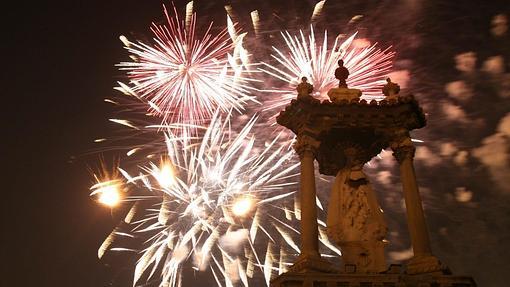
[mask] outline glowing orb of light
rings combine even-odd
[[[99,194],[98,199],[98,201],[102,204],[112,207],[116,206],[120,203],[121,199],[121,196],[117,185],[107,185],[103,187],[100,188],[97,193]]]
[[[245,197],[241,197],[243,198],[236,199],[233,204],[232,207],[232,211],[235,216],[241,217],[245,216],[252,210],[253,206],[253,201],[251,198]]]
[[[154,166],[152,174],[156,179],[161,187],[164,188],[169,188],[175,182],[174,175],[175,177],[173,168],[171,164],[167,162],[163,162],[160,168],[158,168]]]

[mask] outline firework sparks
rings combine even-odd
[[[192,13],[193,5],[191,1],[186,7],[186,16],[184,21],[180,20],[175,6],[172,17],[164,7],[167,25],[158,25],[153,23],[151,28],[154,38],[154,45],[138,42],[131,42],[125,37],[120,38],[135,61],[131,62],[123,62],[118,65],[121,70],[126,70],[132,85],[121,85],[120,89],[125,93],[133,95],[148,102],[150,112],[162,117],[164,122],[187,124],[191,127],[206,123],[217,108],[227,111],[233,108],[238,111],[242,110],[248,101],[255,101],[248,93],[250,89],[249,83],[254,80],[242,75],[249,68],[244,65],[239,51],[245,51],[242,47],[242,37],[233,38],[229,37],[229,30],[235,30],[235,25],[229,20],[229,27],[213,35],[211,23],[201,39],[196,34],[196,14]]]
[[[154,199],[154,194],[159,194],[159,209],[151,208],[132,223],[133,233],[144,234],[149,238],[135,269],[134,282],[155,276],[155,270],[161,268],[162,283],[178,287],[182,279],[183,264],[191,264],[194,269],[200,271],[209,270],[218,281],[232,280],[248,286],[249,279],[255,276],[256,270],[260,270],[261,277],[267,281],[275,265],[281,264],[274,255],[267,257],[266,250],[258,245],[267,245],[268,239],[274,244],[276,237],[269,234],[281,233],[281,246],[286,246],[289,261],[299,252],[295,239],[288,230],[292,226],[275,218],[284,217],[285,212],[282,207],[275,207],[275,202],[293,201],[294,192],[282,192],[294,187],[297,165],[289,160],[293,154],[287,147],[278,145],[278,137],[260,149],[251,131],[257,118],[250,119],[236,136],[230,130],[230,122],[216,113],[198,143],[183,142],[182,138],[175,135],[173,129],[168,129],[166,138],[167,152],[159,163],[148,163],[139,177],[132,177],[125,170],[118,169],[125,178],[127,182],[150,194],[134,196],[128,200],[143,200]],[[114,231],[106,240],[98,252],[102,257],[118,234]],[[255,236],[260,228],[262,235]],[[275,213],[281,214],[276,216],[266,216]]]
[[[90,187],[91,192],[90,195],[96,198],[98,202],[106,206],[113,208],[120,204],[123,198],[124,189],[123,180],[121,179],[117,170],[110,172],[107,168],[105,162],[101,160],[100,168],[97,173],[94,174],[95,181],[96,183]],[[115,163],[114,166],[118,166],[118,163]]]
[[[372,99],[382,98],[380,90],[392,67],[392,59],[395,53],[388,49],[382,50],[378,48],[376,44],[368,45],[360,47],[354,44],[356,33],[342,41],[341,36],[336,37],[332,47],[328,47],[328,36],[325,30],[322,44],[317,43],[312,26],[308,38],[302,31],[297,35],[292,35],[288,32],[281,33],[286,45],[285,50],[273,47],[275,54],[271,57],[280,65],[276,66],[265,62],[260,70],[288,84],[287,88],[272,90],[267,90],[278,94],[277,98],[267,101],[266,110],[279,110],[293,98],[295,98],[295,89],[301,77],[306,76],[314,87],[314,96],[323,99],[327,99],[327,92],[338,85],[338,81],[334,76],[334,72],[337,67],[338,60],[343,59],[346,67],[351,71],[347,82],[350,88],[360,89],[363,93],[363,98]]]
[[[260,21],[259,12],[256,10],[255,10],[250,13],[250,14],[252,21],[253,26],[255,34],[256,35],[258,36],[259,35],[260,27]]]
[[[323,1],[320,1],[315,5],[311,19],[312,22],[316,20],[320,15],[323,9],[325,2],[325,0],[321,0]]]

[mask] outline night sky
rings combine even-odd
[[[16,2],[13,8],[4,8],[3,57],[7,62],[3,69],[3,97],[7,100],[2,113],[3,130],[2,147],[3,172],[2,191],[2,269],[1,286],[130,286],[132,278],[130,265],[137,258],[126,256],[105,262],[97,259],[97,249],[118,221],[119,214],[98,204],[89,197],[89,187],[94,183],[89,168],[96,168],[101,154],[109,162],[121,152],[115,149],[99,153],[93,139],[115,135],[119,127],[108,121],[116,111],[102,100],[113,95],[115,82],[125,76],[114,65],[128,57],[118,37],[122,35],[149,35],[147,29],[151,22],[162,18],[161,1],[125,1]],[[360,25],[363,36],[394,47],[398,54],[396,67],[410,71],[409,91],[415,93],[429,115],[429,126],[414,136],[426,140],[416,162],[435,254],[457,274],[473,275],[479,286],[506,286],[510,280],[510,175],[509,150],[510,124],[500,124],[510,111],[510,32],[496,38],[491,32],[491,20],[498,14],[510,15],[510,4],[506,1],[419,1],[338,1],[327,0],[321,25],[333,30],[336,22],[345,23],[354,15],[365,15]],[[247,17],[252,9],[260,9],[262,18],[274,10],[290,20],[286,24],[270,19],[271,25],[289,29],[312,11],[315,1],[232,1],[236,12]],[[199,19],[224,21],[223,1],[197,1],[196,6]],[[381,204],[390,210],[389,214],[403,217],[389,222],[390,227],[405,228],[403,214],[384,199]],[[447,148],[451,142],[459,150],[467,151],[467,161],[460,168]],[[469,52],[475,53],[477,60],[473,72],[463,72],[457,62],[470,57]],[[458,97],[446,85],[457,81],[468,85],[468,91]],[[493,76],[489,59],[497,55],[503,62],[499,77]],[[403,251],[408,241],[405,237],[398,245]],[[381,180],[378,184],[384,191],[389,181]],[[182,10],[187,1],[176,1],[176,6]],[[398,182],[393,178],[388,184],[396,186]],[[379,197],[390,198],[392,193]],[[489,158],[487,163],[479,157]]]

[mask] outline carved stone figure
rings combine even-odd
[[[386,78],[387,84],[384,85],[382,90],[384,95],[388,98],[395,98],[398,94],[400,91],[400,86],[396,83],[392,82],[390,78]]]
[[[302,77],[301,79],[301,83],[296,87],[296,89],[298,93],[298,99],[308,99],[313,91],[313,85],[307,82],[307,78],[306,77]]]
[[[367,273],[378,273],[387,269],[384,254],[385,239],[387,228],[381,210],[371,186],[362,169],[363,164],[355,159],[356,155],[356,148],[348,148],[343,151],[349,159],[349,163],[338,172],[331,192],[328,210],[327,224],[328,228],[328,236],[340,246],[343,258],[342,265],[356,266],[356,272]]]
[[[358,101],[362,94],[361,90],[357,89],[348,89],[346,81],[349,75],[349,71],[344,65],[343,60],[339,60],[338,63],[339,67],[335,71],[335,77],[339,80],[339,84],[338,88],[333,88],[328,91],[328,95],[332,103],[340,103],[345,100],[349,102],[355,100],[353,101]]]
[[[344,64],[343,60],[339,60],[338,63],[339,67],[335,70],[335,78],[339,80],[339,86],[337,87],[343,88],[347,88],[347,84],[346,81],[349,75],[349,71],[348,70],[344,65]]]

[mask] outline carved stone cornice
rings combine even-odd
[[[291,130],[296,134],[299,134],[303,128],[314,130],[316,135],[334,128],[341,129],[347,128],[362,129],[368,128],[372,129],[377,128],[385,130],[403,128],[407,130],[411,130],[421,128],[426,125],[426,120],[422,109],[412,95],[407,96],[399,96],[394,100],[389,101],[383,100],[378,102],[374,100],[367,102],[365,99],[349,101],[345,100],[338,103],[333,103],[329,101],[323,101],[323,103],[294,100],[276,117],[277,123]]]

